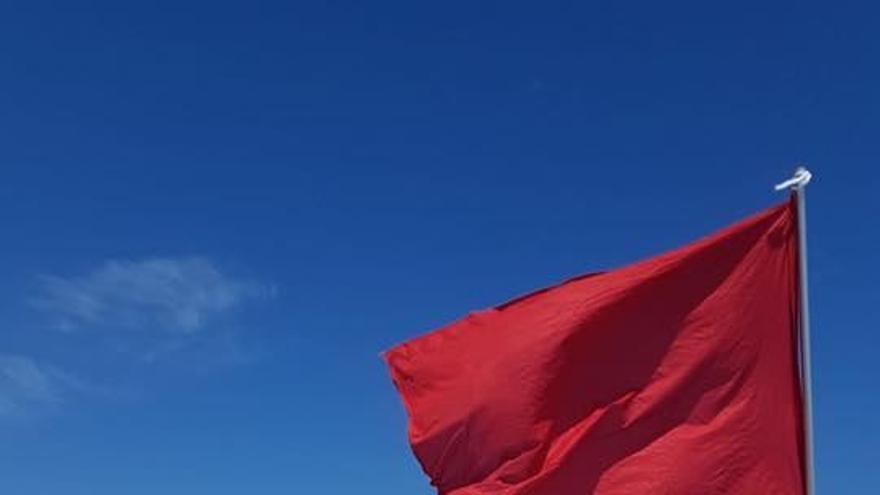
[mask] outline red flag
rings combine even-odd
[[[801,401],[796,358],[797,320],[797,253],[795,204],[787,203],[769,209],[688,246],[613,271],[582,276],[483,311],[388,351],[385,356],[409,416],[409,437],[415,455],[441,495],[579,495],[688,494],[799,495],[805,493]]]

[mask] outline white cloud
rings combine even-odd
[[[204,328],[208,320],[241,306],[247,299],[271,295],[273,289],[251,282],[234,279],[221,272],[208,260],[201,258],[154,258],[141,260],[110,260],[87,274],[71,277],[41,276],[41,295],[33,301],[36,306],[54,315],[64,329],[74,329],[84,326],[138,328],[156,328],[180,334],[192,334]]]
[[[32,359],[24,356],[0,354],[0,416],[21,415],[29,412],[36,407],[44,407],[60,404],[65,390],[71,382],[65,374],[51,367],[40,366]]]

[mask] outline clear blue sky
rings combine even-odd
[[[877,288],[880,47],[874,3],[696,2],[240,2],[18,2],[0,6],[0,365],[0,492],[11,495],[198,494],[431,494],[404,440],[404,414],[377,353],[389,346],[476,309],[581,272],[612,267],[679,245],[784,198],[770,189],[803,159],[816,175],[809,189],[819,488],[823,494],[867,494],[880,489],[877,461],[880,360],[880,292]]]

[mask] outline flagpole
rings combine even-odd
[[[805,187],[811,179],[811,173],[804,167],[798,167],[792,178],[776,186],[776,190],[790,189],[795,198],[797,213],[798,243],[799,297],[799,320],[800,334],[799,343],[801,378],[803,401],[803,415],[806,456],[806,495],[815,495],[814,456],[811,359],[807,260]]]

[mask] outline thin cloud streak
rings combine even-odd
[[[54,406],[61,404],[66,390],[69,386],[79,382],[71,379],[68,375],[53,368],[39,365],[31,358],[19,355],[0,354],[0,416],[13,416],[24,415],[36,409]]]
[[[85,275],[70,277],[51,275],[41,277],[41,294],[32,301],[34,306],[56,317],[60,326],[68,330],[86,327],[156,328],[177,334],[191,334],[203,330],[210,319],[240,307],[246,300],[274,295],[274,289],[257,283],[232,278],[223,273],[208,260],[197,258],[155,258],[140,260],[110,260]]]

